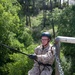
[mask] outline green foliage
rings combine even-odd
[[[33,16],[31,19],[32,27],[38,26],[41,25],[42,17],[43,19],[42,10],[37,16]]]
[[[32,44],[33,40],[31,35],[32,35],[31,31],[27,28],[24,28],[24,31],[20,33],[20,36],[19,34],[18,38],[21,43],[24,43],[25,47],[27,47]]]
[[[10,0],[5,0],[7,1],[3,0],[0,0],[0,42],[2,41],[4,43],[16,49],[20,49],[20,51],[24,51],[25,47],[24,49],[24,44],[26,48],[27,47],[32,44],[33,40],[31,34],[32,36],[31,30],[29,28],[25,28],[23,24],[23,22],[22,24],[18,15],[19,9],[20,11],[20,6],[18,2],[16,1],[18,0],[12,0],[14,1]],[[32,65],[30,67],[29,64],[32,63],[32,61],[30,62],[31,61],[27,58],[21,55],[15,53],[14,55],[12,50],[12,52],[9,50],[5,48],[0,46],[0,74],[3,75],[16,75],[14,74],[18,75],[17,74],[21,75],[25,74],[26,75],[27,73],[27,72]],[[17,69],[18,71],[15,70]],[[11,53],[11,57],[10,55]],[[26,62],[23,62],[24,61]]]
[[[75,73],[72,74],[75,75]]]
[[[27,46],[27,50],[29,54],[33,54],[34,53],[34,49],[39,45],[37,44],[31,44],[28,48]]]
[[[60,15],[60,20],[59,31],[61,32],[57,32],[61,35],[66,36],[73,36],[74,38],[75,34],[74,36],[75,31],[74,30],[75,24],[74,19],[75,21],[75,17],[73,16],[75,16],[74,12],[75,12],[73,9],[74,5],[73,7],[65,8],[67,9],[63,10],[63,12],[61,16]],[[63,17],[63,15],[64,15],[64,16]],[[62,29],[63,29],[63,30],[62,31]],[[70,35],[70,33],[71,33],[71,34]]]
[[[60,26],[59,24],[58,28],[58,35],[62,36],[75,37],[75,29],[74,31],[75,27],[75,5],[73,6],[68,7],[63,10],[61,15],[59,19]],[[71,64],[70,73],[66,75],[73,75],[75,69],[74,65],[75,65],[74,61],[75,63],[75,61],[73,57],[75,57],[75,52],[74,48],[75,50],[75,45],[73,44],[62,44],[62,48],[64,55],[67,57],[68,61],[71,57]],[[63,15],[64,15],[64,16],[63,17]],[[70,58],[69,59],[69,57],[70,57]],[[67,69],[68,71],[68,68]]]
[[[12,47],[21,51],[29,54],[33,54],[34,52],[34,50],[37,45],[38,40],[40,40],[41,32],[45,30],[47,30],[42,28],[43,24],[43,12],[40,10],[43,10],[43,0],[28,0],[30,1],[24,0],[0,0],[0,42],[2,42]],[[28,58],[25,56],[18,53],[13,53],[13,50],[12,53],[9,49],[3,48],[5,47],[0,46],[0,74],[3,75],[27,75],[28,70],[32,69],[33,61]],[[52,22],[51,24],[52,18],[55,26],[57,26],[59,24],[60,24],[58,28],[58,35],[71,36],[75,37],[74,33],[75,33],[74,29],[75,27],[75,13],[75,6],[70,7],[65,9],[63,9],[63,13],[60,9],[54,9],[52,13],[48,11],[46,13],[46,25],[49,31],[53,32],[52,31],[51,28]],[[74,50],[75,46],[70,44],[66,44],[63,49],[63,53],[67,56],[66,57],[70,56],[71,59],[71,62],[68,62],[66,58],[63,58],[62,60],[62,64],[66,75],[70,75],[74,74],[75,66],[74,62],[75,62],[74,58],[71,58],[75,56],[74,54],[75,52]],[[25,15],[31,19],[32,28],[27,27],[25,23],[26,23],[26,19]],[[49,0],[46,0],[46,5],[47,3],[49,8]],[[60,15],[61,13],[61,17],[59,17]],[[32,42],[36,42],[35,44]],[[66,71],[70,71],[69,73]],[[70,68],[72,67],[73,69]],[[68,53],[67,51],[68,49]],[[36,15],[38,16],[35,16]],[[56,28],[57,30],[57,27]]]
[[[64,72],[64,75],[71,75],[71,70],[70,72],[71,68],[71,64],[72,66],[71,59],[68,59],[68,60],[63,56],[61,59],[61,64],[63,68]]]
[[[16,6],[11,3],[16,2],[16,0],[13,1],[9,0],[0,0],[0,43],[2,40],[2,42],[13,46],[15,46],[11,44],[17,42],[15,43],[20,45],[19,41],[17,40],[15,36],[17,35],[15,34],[19,32],[18,31],[20,25],[19,21],[20,23],[20,20],[18,16],[18,13],[17,13],[20,9],[19,5]],[[8,70],[5,68],[5,64],[9,62],[13,62],[12,61],[9,56],[9,55],[11,52],[7,49],[3,47],[0,46],[0,74],[3,75],[7,75],[8,74]],[[13,8],[14,7],[16,8]]]
[[[27,75],[29,70],[32,68],[33,64],[33,60],[30,60],[27,56],[20,54],[16,53],[18,54],[14,53],[14,54],[9,56],[11,57],[9,58],[14,59],[14,62],[10,63],[7,63],[6,68],[8,69],[9,73],[8,75],[16,75],[14,74],[19,75]],[[28,48],[27,46],[27,50],[23,49],[22,51],[29,54],[31,53],[32,55],[34,51],[34,49],[37,45],[32,44],[32,46],[31,44]]]
[[[61,10],[57,8],[55,8],[55,10],[54,8],[52,12],[48,12],[48,18],[51,22],[52,18],[54,21],[54,25],[58,25],[59,21],[60,14],[62,13],[62,10]]]
[[[8,63],[7,65],[9,72],[9,74],[7,75],[16,75],[14,74],[19,75],[26,75],[26,73],[27,65],[26,65],[28,62],[27,57],[23,55],[18,54],[14,54],[11,56],[13,60],[14,58],[15,62],[13,63]]]
[[[40,40],[41,34],[41,28],[36,26],[37,27],[33,27],[32,33],[33,31],[32,36],[35,42],[39,42],[37,41]]]

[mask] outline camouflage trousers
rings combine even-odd
[[[28,70],[28,75],[51,75],[52,73],[52,68],[50,66],[49,69],[47,68],[40,70],[39,67],[33,67],[29,72]]]

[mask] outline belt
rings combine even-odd
[[[45,64],[41,62],[38,62],[39,65],[46,66],[51,66],[52,68],[52,65],[50,64]]]
[[[52,69],[52,65],[50,64],[45,64],[41,62],[38,62],[39,66],[44,66],[44,67],[41,72],[39,68],[40,74],[44,69],[45,71],[45,66],[50,72],[50,68],[48,67],[49,65]]]

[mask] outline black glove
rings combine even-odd
[[[31,59],[36,60],[37,58],[38,57],[34,54],[30,54],[28,57]]]

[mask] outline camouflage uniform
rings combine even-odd
[[[52,49],[52,46],[50,44],[45,48],[43,50],[42,45],[38,46],[35,50],[35,54],[37,55],[37,60],[44,63],[45,64],[51,64],[52,65],[54,61],[55,49]],[[34,66],[28,73],[28,75],[51,75],[52,73],[52,67],[51,66],[47,66],[39,65],[35,60]]]

